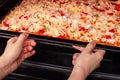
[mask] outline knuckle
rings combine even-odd
[[[106,51],[105,50],[101,50],[102,53],[106,53]]]
[[[8,40],[7,43],[10,43],[12,38]]]
[[[103,58],[103,56],[101,55],[100,56],[99,54],[98,59],[100,62]]]

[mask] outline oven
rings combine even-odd
[[[17,70],[7,76],[6,77],[4,80],[30,80],[28,79],[37,80],[67,80],[71,72],[73,66],[71,62],[72,62],[72,56],[75,52],[79,52],[71,47],[74,45],[86,46],[87,43],[83,42],[67,40],[54,38],[49,37],[41,36],[30,34],[29,38],[36,40],[37,44],[34,48],[36,50],[36,54],[33,56],[25,60]],[[106,50],[106,53],[102,62],[101,61],[101,66],[88,76],[87,80],[120,80],[120,49],[117,47],[113,47],[101,45],[99,45],[98,43],[97,48]],[[22,1],[20,0],[1,0],[0,3],[0,18],[2,22],[2,18],[8,14],[11,9],[12,9]],[[1,54],[2,54],[6,45],[7,40],[12,37],[14,36],[18,36],[20,33],[13,32],[0,30],[0,50]]]

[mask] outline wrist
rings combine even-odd
[[[84,69],[80,67],[76,66],[75,65],[70,76],[68,80],[85,80],[87,76]]]
[[[7,64],[5,60],[1,55],[0,57],[0,69],[6,66]]]
[[[0,80],[1,80],[7,75],[13,71],[10,69],[10,65],[8,60],[3,56],[0,56]]]
[[[7,58],[3,55],[1,55],[0,58],[0,65],[1,63],[0,68],[2,67],[6,67],[5,66],[9,65],[9,60],[7,60]]]

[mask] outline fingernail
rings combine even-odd
[[[30,36],[29,35],[26,31],[26,37]]]
[[[26,32],[23,32],[23,33],[26,37],[26,38],[30,35]]]
[[[95,45],[96,43],[92,41],[91,43],[90,41],[90,44]]]

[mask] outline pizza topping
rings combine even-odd
[[[115,29],[111,29],[110,31],[109,29],[109,32],[114,33],[115,31]]]
[[[120,11],[120,5],[116,4],[115,6],[115,10]]]
[[[89,6],[89,3],[84,3],[84,5]]]
[[[96,41],[96,43],[100,41],[101,41],[112,44],[115,40],[119,39],[119,37],[118,35],[116,38],[116,33],[119,35],[120,35],[120,31],[116,30],[116,26],[119,27],[120,23],[120,5],[119,5],[115,3],[109,4],[110,2],[107,0],[108,1],[99,0],[101,1],[95,0],[52,0],[33,0],[33,1],[37,1],[35,5],[32,1],[26,0],[22,0],[24,1],[8,15],[6,19],[2,22],[2,26],[1,29],[6,30],[10,30],[18,32],[29,31],[27,32],[33,33],[39,35],[49,36],[53,37],[76,40],[81,41]]]
[[[111,16],[115,14],[113,13],[106,13]]]
[[[104,8],[107,10],[109,10],[109,8],[107,7]]]
[[[83,14],[88,15],[88,13],[86,12],[82,12]]]
[[[53,13],[51,16],[52,18],[56,18],[56,17]]]
[[[84,27],[80,26],[79,29],[79,31],[83,31],[86,30]]]
[[[3,22],[3,24],[5,27],[9,27],[9,24],[7,22]]]
[[[24,16],[25,19],[28,19],[28,16]]]
[[[43,30],[39,30],[38,33],[42,34],[46,31]]]
[[[101,9],[95,6],[92,7],[97,11],[101,12],[105,12],[105,10],[103,9]]]
[[[25,15],[21,15],[20,17],[19,15],[19,19],[23,19],[21,18]]]
[[[75,1],[76,6],[77,5],[81,3],[79,1]]]
[[[118,5],[116,3],[112,2],[110,3],[113,5]]]
[[[59,3],[60,9],[64,3],[65,5],[65,1],[61,2],[59,2]]]
[[[94,17],[98,18],[99,16],[100,15],[97,14],[93,15]]]
[[[111,20],[108,20],[108,24],[109,23],[115,24],[115,21]]]
[[[16,32],[20,32],[20,29],[16,29]]]
[[[22,30],[24,31],[28,31],[28,28],[23,27]]]
[[[61,16],[65,16],[64,15],[63,11],[59,9],[58,11]]]
[[[100,3],[96,3],[96,6],[100,6]]]
[[[65,4],[65,1],[59,3],[60,5]]]
[[[19,19],[25,18],[23,19],[28,19],[28,16],[21,15],[20,17],[19,15]]]
[[[52,2],[56,2],[58,0],[52,0]]]
[[[111,35],[107,35],[103,36],[103,38],[110,39],[112,38]]]
[[[65,37],[65,35],[60,35],[56,38],[60,38],[64,39]]]

